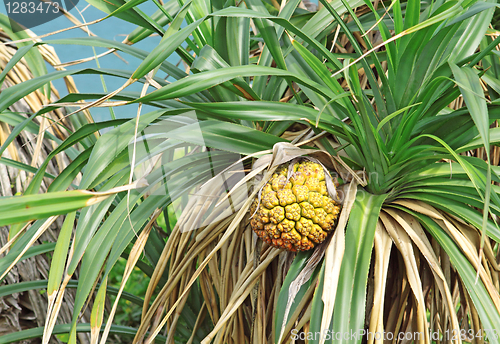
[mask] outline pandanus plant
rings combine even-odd
[[[125,78],[125,84],[114,92],[101,94],[72,93],[16,125],[0,152],[37,117],[57,107],[68,107],[69,117],[97,106],[115,107],[138,104],[137,110],[126,119],[115,119],[82,125],[56,147],[39,168],[21,196],[0,198],[0,225],[10,225],[8,252],[0,261],[0,274],[3,278],[56,217],[66,215],[53,255],[47,286],[48,306],[45,327],[3,336],[3,343],[38,335],[47,343],[52,333],[69,333],[69,343],[76,343],[76,332],[89,331],[93,342],[105,343],[112,335],[133,336],[133,342],[276,343],[304,340],[309,343],[350,342],[412,339],[418,342],[483,340],[499,344],[500,306],[498,262],[500,235],[496,217],[500,214],[498,151],[499,85],[498,32],[490,26],[497,3],[490,1],[320,1],[320,10],[308,11],[300,1],[172,1],[158,4],[158,11],[150,16],[135,7],[143,1],[87,1],[111,15],[139,26],[123,43],[92,37],[42,40],[19,50],[9,67],[43,44],[74,44],[105,48],[143,59],[136,71],[74,68],[42,75],[1,92],[0,112],[49,82],[68,75],[93,74]],[[275,192],[282,207],[308,201],[315,210],[299,205],[300,215],[307,223],[325,203],[314,203],[312,193],[322,193],[322,197],[338,196],[339,214],[334,226],[325,225],[322,243],[295,222],[265,227],[285,220],[277,211],[273,221],[259,206],[276,205],[268,193]],[[315,159],[323,176],[332,176],[329,190],[315,185],[301,202],[297,193],[282,205],[278,192],[297,183],[301,159]],[[113,324],[120,297],[142,306],[142,317],[136,329]],[[292,229],[315,242],[295,252],[285,245],[253,236],[252,227],[264,238],[292,233]],[[132,295],[123,291],[135,265],[151,278],[146,295]],[[56,324],[66,289],[77,284],[72,324]],[[60,152],[72,152],[72,163],[57,176],[45,175],[46,165]],[[119,290],[108,287],[108,276],[120,258],[128,259]],[[162,36],[160,44],[149,53],[132,45],[155,34]],[[90,324],[79,323],[79,315],[89,301],[93,311]],[[175,52],[188,68],[184,71],[165,60]],[[126,91],[134,82],[144,84],[141,94]],[[39,194],[40,182],[53,177],[47,192]],[[112,308],[105,308],[106,298],[116,294]],[[73,274],[78,266],[80,270],[77,282]]]

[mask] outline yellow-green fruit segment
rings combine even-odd
[[[249,212],[253,215],[250,223],[253,230],[262,240],[272,246],[292,251],[300,251],[307,250],[324,241],[330,231],[334,228],[340,209],[340,205],[329,197],[325,180],[325,173],[323,168],[320,164],[308,161],[294,163],[291,178],[287,181],[289,164],[285,164],[279,167],[261,191],[260,205],[258,197],[253,202]]]

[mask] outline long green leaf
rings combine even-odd
[[[376,225],[382,205],[387,195],[376,195],[370,194],[359,188],[349,219],[346,231],[346,246],[341,268],[331,328],[334,333],[348,333],[357,332],[364,327],[364,322],[366,302],[366,287]],[[357,343],[356,339],[343,338],[335,343]],[[311,323],[311,330],[315,329],[319,331],[321,323]]]
[[[311,256],[312,252],[305,251],[307,252],[299,252],[293,261],[287,273],[279,294],[277,304],[283,306],[277,308],[274,321],[276,328],[275,339],[274,343],[278,343],[280,336],[280,330],[282,325],[289,320],[285,318],[285,306],[288,302],[290,297],[289,293],[290,291],[290,286],[292,283],[302,271],[308,260]],[[289,309],[288,317],[292,315],[299,302],[300,299],[308,288],[308,285],[303,285],[295,296],[295,299],[290,310]]]
[[[238,66],[225,68],[221,70],[210,71],[188,76],[178,81],[163,87],[144,96],[130,103],[142,102],[145,103],[151,101],[165,99],[172,99],[181,97],[195,93],[223,83],[232,79],[239,77],[266,75],[273,75],[282,77],[298,83],[302,86],[307,87],[321,94],[326,97],[333,97],[336,95],[325,87],[316,83],[281,69],[249,65],[250,66]]]
[[[0,213],[0,226],[3,226],[16,223],[22,223],[30,220],[47,218],[54,215],[60,215],[68,213],[101,201],[109,196],[99,196],[87,191],[77,190],[71,191],[55,192],[35,195],[4,197],[0,199],[0,208],[3,210]]]

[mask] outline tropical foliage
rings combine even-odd
[[[19,48],[0,75],[0,82],[21,60],[29,64],[35,77],[0,92],[0,118],[12,130],[0,148],[2,154],[25,130],[47,129],[33,120],[64,107],[71,125],[49,120],[51,127],[62,127],[70,133],[65,139],[38,135],[37,140],[48,140],[55,147],[35,171],[25,163],[2,157],[1,163],[35,173],[22,189],[22,196],[0,198],[0,226],[9,225],[9,242],[1,249],[0,276],[4,279],[15,264],[35,253],[37,240],[58,218],[65,217],[53,251],[49,274],[43,283],[0,287],[0,295],[45,287],[48,299],[45,326],[0,337],[2,344],[40,336],[46,344],[53,334],[68,333],[68,342],[77,342],[77,333],[90,332],[91,343],[110,341],[115,335],[137,343],[165,342],[194,343],[282,343],[305,337],[308,343],[381,341],[374,336],[351,336],[355,333],[419,334],[418,342],[428,343],[442,339],[460,342],[478,338],[499,344],[500,314],[499,248],[500,170],[498,166],[500,70],[494,1],[320,1],[320,7],[308,10],[301,1],[248,0],[244,2],[199,0],[158,2],[156,13],[143,13],[137,6],[145,0],[86,1],[110,15],[138,25],[123,43],[92,37],[35,40],[12,36]],[[250,204],[279,165],[305,154],[314,155],[336,175],[343,206],[337,227],[325,243],[310,251],[295,253],[281,251],[256,240],[250,228]],[[48,45],[90,45],[143,59],[137,70],[81,69],[69,64],[53,73],[44,70],[39,50]],[[39,89],[47,96],[51,81],[74,75],[105,75],[123,79],[123,86],[111,93],[72,93],[22,118],[11,106]],[[96,107],[134,106],[138,111],[130,118],[96,122],[82,115]],[[142,312],[138,327],[115,324],[120,297],[140,305]],[[145,296],[122,292],[136,266],[151,278]],[[68,288],[77,286],[71,322],[61,323],[60,311]],[[109,287],[110,275],[122,257],[127,260],[119,290]],[[72,160],[58,175],[47,174],[47,166],[63,152]],[[158,46],[148,53],[132,45],[157,33],[162,37]],[[186,70],[165,60],[176,53]],[[126,89],[136,82],[145,85],[139,94]],[[90,320],[82,324],[79,314],[90,307]],[[9,34],[7,19],[1,18],[2,29]],[[113,307],[105,305],[111,294],[114,298]],[[328,331],[330,336],[308,335]],[[40,194],[41,184],[50,186]]]

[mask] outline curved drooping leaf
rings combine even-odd
[[[448,255],[452,264],[457,270],[472,300],[485,329],[496,329],[500,324],[500,315],[498,311],[487,311],[492,309],[492,301],[482,281],[476,279],[476,272],[471,264],[457,246],[439,225],[438,225],[430,218],[424,215],[412,212],[407,209],[403,208],[401,209],[418,218],[423,225],[428,229],[431,234],[439,243],[442,248]],[[486,334],[492,343],[499,343],[499,338],[486,332]]]
[[[136,6],[145,1],[146,0],[133,0],[128,2],[123,0],[112,0],[108,1],[90,0],[86,0],[91,4],[97,8],[109,14],[132,23],[162,34],[161,26],[160,28],[152,19],[146,17],[144,13],[134,6]]]
[[[325,87],[295,75],[289,72],[274,68],[249,65],[247,66],[240,66],[230,67],[218,70],[191,75],[176,82],[166,86],[134,101],[131,103],[140,102],[148,103],[146,102],[157,100],[178,98],[201,91],[230,80],[237,77],[255,76],[262,75],[272,75],[284,77],[301,85],[309,88],[327,97],[334,97],[335,95],[330,90]]]
[[[31,49],[33,43],[27,42],[18,42],[16,44],[19,49],[14,56],[13,60],[16,60],[23,56],[30,70],[34,77],[44,76],[47,72],[47,67],[41,53],[38,49]],[[12,25],[16,26],[18,24],[2,13],[0,13],[0,27],[13,41],[17,40],[28,39],[31,37],[23,30],[12,30]],[[45,83],[39,87],[43,87],[42,91],[49,100],[51,96],[51,88],[49,83]],[[8,71],[13,65],[9,63],[5,70]],[[2,83],[2,78],[5,76],[0,75],[0,86]],[[5,71],[2,72],[3,75]]]

